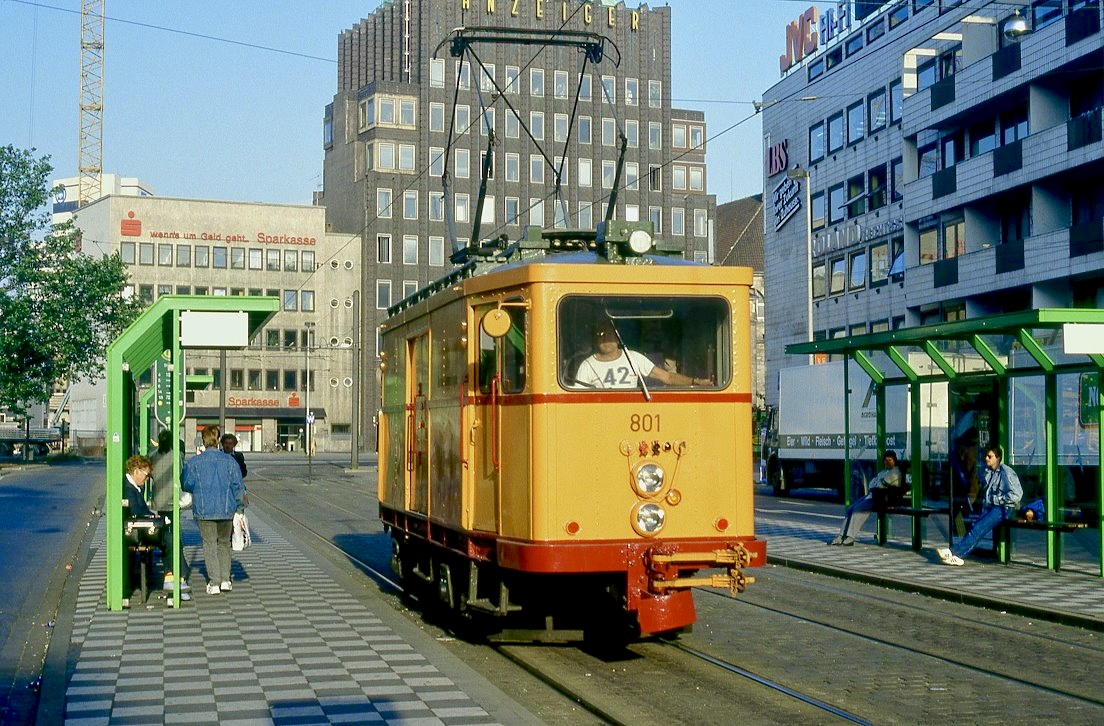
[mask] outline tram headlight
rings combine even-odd
[[[654,243],[653,237],[646,230],[638,229],[632,232],[628,238],[628,244],[630,249],[637,255],[642,255],[652,250]]]
[[[633,484],[638,494],[645,497],[652,497],[658,494],[663,488],[665,473],[662,467],[652,462],[644,462],[636,466],[633,473]]]
[[[665,524],[666,512],[661,506],[653,503],[643,503],[636,506],[633,511],[632,525],[636,532],[644,536],[654,536],[660,532]]]

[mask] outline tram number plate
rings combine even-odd
[[[629,426],[632,432],[658,432],[661,430],[660,421],[660,415],[656,414],[631,414]]]

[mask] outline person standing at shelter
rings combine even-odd
[[[172,433],[169,429],[163,429],[158,436],[158,447],[152,458],[152,490],[151,503],[154,510],[170,519],[173,511],[173,501],[175,496]],[[190,575],[190,567],[183,553],[182,541],[177,550],[181,580],[181,592],[189,591],[188,579]],[[173,589],[173,577],[171,556],[165,554],[165,572],[164,590],[169,591]],[[172,542],[172,523],[165,534],[167,546]],[[181,441],[181,462],[183,463],[184,445]],[[182,599],[190,600],[190,595]]]
[[[193,512],[198,524],[202,541],[208,577],[207,594],[214,595],[232,590],[231,575],[232,556],[231,541],[234,514],[244,508],[245,490],[239,466],[234,459],[219,448],[219,426],[210,425],[204,428],[202,434],[204,451],[187,462],[183,474],[183,489],[193,495]]]
[[[233,457],[240,469],[242,479],[245,479],[247,475],[247,467],[244,456],[241,452],[236,450],[238,439],[234,434],[227,433],[222,435],[220,441],[220,445],[223,451]]]
[[[889,499],[889,492],[901,492],[902,479],[896,454],[892,451],[886,451],[883,457],[883,469],[870,481],[866,495],[856,501],[847,509],[839,535],[826,544],[849,546],[853,545],[856,537],[862,530],[875,506],[876,492],[884,489]]]
[[[980,516],[968,534],[951,548],[938,548],[937,554],[944,565],[963,566],[965,557],[975,548],[982,538],[990,533],[1005,519],[1017,510],[1023,493],[1019,478],[1013,469],[1003,463],[1003,450],[998,446],[992,446],[986,449],[984,479],[985,483],[983,508]]]

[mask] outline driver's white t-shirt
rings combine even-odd
[[[577,384],[586,387],[613,389],[626,388],[636,388],[639,380],[633,370],[646,377],[652,372],[654,365],[646,356],[635,351],[622,349],[620,357],[610,361],[600,361],[593,355],[585,359],[580,365],[575,377]],[[631,368],[626,353],[631,357],[632,366]]]

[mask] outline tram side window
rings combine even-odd
[[[583,384],[587,364],[593,359],[609,364],[605,359],[626,349],[638,355],[629,356],[634,365],[626,367],[641,370],[650,388],[663,386],[688,387],[669,381],[664,385],[651,371],[654,367],[670,373],[677,373],[680,381],[687,378],[698,381],[695,387],[716,388],[726,386],[731,374],[730,310],[726,300],[714,297],[576,296],[568,296],[560,303],[558,316],[559,378],[562,387],[573,390],[588,390],[596,386]],[[636,388],[636,375],[624,377],[628,384],[613,383],[601,387]],[[617,339],[616,350],[606,351],[603,347],[612,331]],[[603,372],[611,366],[596,364]],[[701,384],[702,379],[709,380],[708,386]]]
[[[511,327],[504,337],[497,340],[486,333],[480,324],[479,331],[479,359],[477,363],[477,376],[480,392],[486,394],[491,392],[492,381],[498,376],[500,381],[499,393],[518,393],[524,390],[527,372],[526,355],[526,312],[524,308],[507,306],[502,308],[511,318]],[[477,314],[479,319],[494,306],[487,306],[480,309]]]

